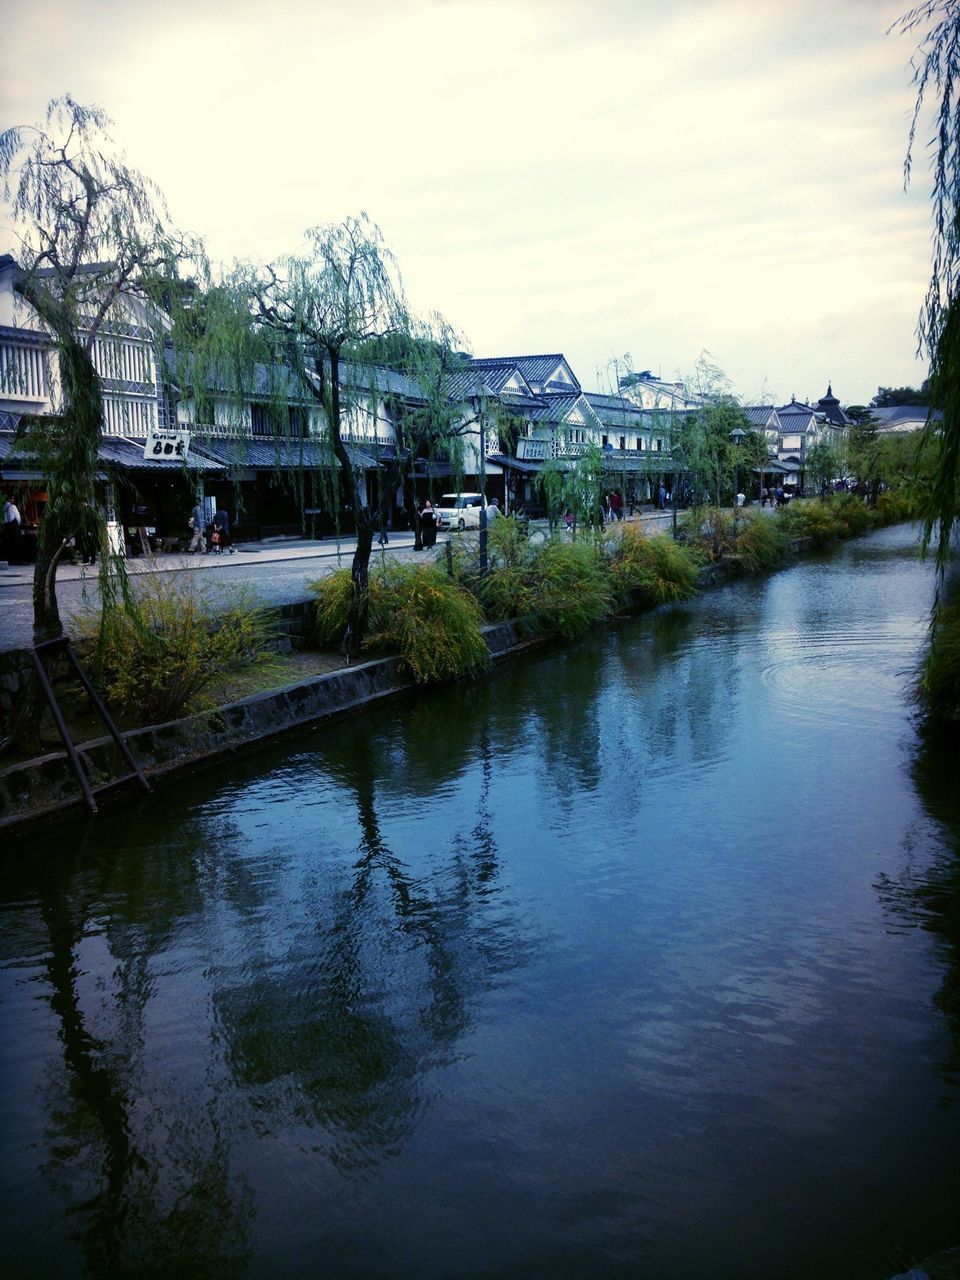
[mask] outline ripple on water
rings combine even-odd
[[[761,682],[776,698],[781,710],[801,723],[848,722],[854,716],[861,727],[881,727],[902,719],[904,703],[925,625],[925,619],[894,618],[880,632],[876,629],[824,628],[814,633],[781,631],[770,636],[760,671]]]

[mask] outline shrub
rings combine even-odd
[[[916,686],[917,697],[923,707],[935,718],[949,720],[960,720],[960,606],[950,605],[942,608],[932,628],[930,642],[923,660]]]
[[[631,596],[639,598],[638,603],[647,607],[688,597],[696,593],[702,556],[695,550],[680,545],[667,536],[647,536],[636,526],[627,526],[618,531],[619,536],[609,544],[612,548],[610,567],[611,580],[618,599],[626,602]]]
[[[684,539],[688,544],[701,549],[709,560],[716,562],[734,549],[733,530],[733,517],[718,507],[693,507],[685,516],[683,522]]]
[[[875,510],[875,518],[878,523],[884,526],[916,518],[916,511],[914,502],[908,494],[902,491],[889,491],[880,495]]]
[[[351,571],[347,569],[338,569],[320,579],[308,583],[306,588],[318,597],[314,617],[313,640],[322,647],[333,647],[338,645],[345,631],[353,590]]]
[[[751,572],[759,572],[772,569],[783,562],[788,550],[789,542],[780,522],[774,518],[755,515],[745,515],[736,539],[735,550],[741,557],[746,568]]]
[[[487,618],[493,621],[528,618],[536,612],[536,594],[532,569],[511,566],[493,569],[476,584],[476,591]]]
[[[832,515],[842,524],[842,537],[859,536],[871,528],[874,523],[870,509],[862,499],[852,494],[840,494],[826,500]]]
[[[491,565],[509,568],[515,568],[530,560],[530,549],[527,526],[513,516],[494,518],[488,527],[488,552]]]
[[[405,664],[419,683],[438,682],[476,676],[488,667],[491,658],[482,634],[483,615],[479,602],[442,571],[431,565],[403,566],[389,563],[376,578],[376,616],[384,619],[388,636],[394,640]]]
[[[539,549],[532,567],[533,607],[531,612],[534,628],[544,634],[555,634],[571,639],[581,636],[612,613],[614,604],[612,585],[605,568],[602,551],[592,542],[565,543],[557,537],[549,540]]]
[[[111,704],[123,707],[140,724],[169,721],[211,703],[204,692],[225,674],[261,660],[275,641],[275,628],[269,612],[248,589],[238,588],[213,600],[195,573],[151,573],[138,576],[128,608],[81,616],[75,620],[81,649],[90,662],[95,681]]]
[[[806,538],[815,546],[822,546],[841,536],[844,527],[841,521],[824,501],[818,499],[810,501],[794,501],[776,517],[787,536]]]
[[[369,581],[368,649],[398,653],[418,682],[436,682],[476,675],[489,664],[489,653],[481,632],[483,617],[479,602],[436,565],[400,565],[389,561],[383,568],[372,571]],[[317,596],[315,633],[320,644],[337,645],[343,633],[352,594],[351,571],[342,568],[308,585]]]

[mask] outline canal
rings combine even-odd
[[[933,1250],[960,1244],[960,797],[955,747],[919,730],[907,697],[933,588],[911,529],[899,528],[593,636],[573,649],[541,651],[501,666],[487,683],[428,692],[178,780],[139,805],[5,839],[0,892],[3,1255],[12,1276],[651,1277],[657,1280],[788,1280],[816,1276],[880,1280]]]

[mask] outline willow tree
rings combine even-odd
[[[109,118],[98,107],[85,107],[66,96],[49,102],[44,124],[9,128],[0,135],[0,177],[18,245],[13,289],[50,338],[56,352],[59,373],[56,412],[29,423],[21,445],[40,459],[49,498],[38,535],[33,594],[35,643],[58,637],[63,632],[56,592],[57,567],[75,539],[86,539],[106,549],[106,526],[96,500],[97,456],[103,422],[103,387],[96,361],[98,340],[116,319],[126,324],[138,318],[130,308],[155,296],[158,280],[176,275],[178,266],[195,248],[170,230],[165,201],[152,183],[128,165],[112,143]],[[102,602],[106,609],[118,599],[117,564],[105,553],[99,557]],[[15,727],[30,719],[25,713],[15,717]]]
[[[933,226],[931,275],[918,324],[919,351],[930,359],[929,403],[943,411],[943,421],[935,424],[930,415],[924,433],[924,448],[939,451],[937,472],[926,502],[924,537],[927,545],[936,538],[939,589],[947,565],[952,535],[960,519],[960,300],[957,295],[960,278],[960,0],[927,0],[909,11],[891,28],[907,34],[923,33],[913,59],[916,100],[909,135],[904,171],[905,185],[910,182],[914,149],[928,102],[932,98],[933,132],[930,144],[932,177],[931,197]]]
[[[97,107],[83,107],[67,95],[48,104],[45,125],[14,127],[0,134],[0,172],[19,244],[14,288],[52,338],[58,357],[60,402],[56,414],[37,421],[28,434],[26,444],[41,456],[49,499],[39,533],[34,583],[34,630],[37,641],[57,636],[63,632],[56,595],[56,568],[75,537],[105,542],[105,526],[95,500],[98,448],[103,422],[102,382],[95,361],[96,342],[112,319],[132,320],[131,302],[153,298],[158,280],[173,273],[193,247],[168,230],[169,219],[164,199],[148,179],[129,167],[111,143],[109,118]],[[110,557],[101,556],[102,574],[110,571]]]
[[[373,543],[374,523],[362,474],[357,470],[344,441],[344,433],[362,422],[371,388],[364,389],[353,364],[365,343],[409,330],[409,316],[398,268],[377,227],[362,213],[339,224],[316,227],[306,232],[307,249],[265,268],[249,268],[235,277],[234,286],[248,291],[251,310],[262,332],[272,341],[275,354],[321,411],[332,455],[339,467],[340,481],[352,507],[357,543],[352,565],[353,596],[342,646],[347,657],[358,657],[367,628],[369,562]]]

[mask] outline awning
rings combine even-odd
[[[104,435],[98,448],[98,460],[102,463],[124,470],[157,472],[170,474],[186,470],[192,472],[221,472],[227,469],[224,464],[197,451],[191,450],[185,462],[181,459],[157,459],[144,457],[145,437],[141,439]]]
[[[531,461],[515,459],[499,454],[488,456],[488,461],[492,462],[501,467],[516,471],[525,475],[531,475],[539,473],[542,469],[543,461]]]

